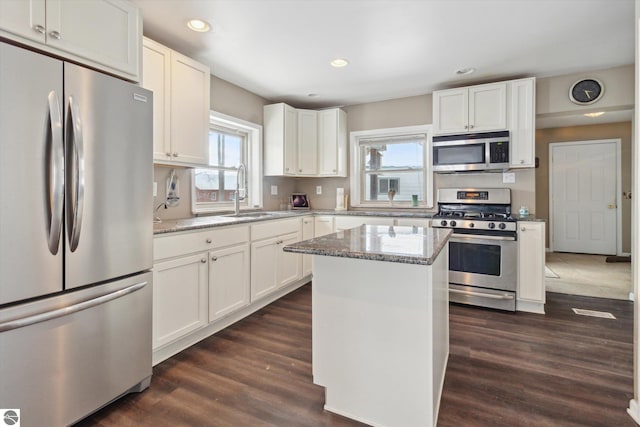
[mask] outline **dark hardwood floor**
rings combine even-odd
[[[625,410],[633,395],[632,302],[590,298],[548,293],[545,316],[518,312],[514,314],[455,305],[450,308],[450,354],[438,422],[438,426],[636,426]],[[324,389],[312,384],[311,367],[311,285],[306,285],[249,317],[180,353],[155,367],[151,387],[142,393],[126,396],[82,421],[79,426],[354,426],[360,424],[323,410]],[[618,320],[579,316],[570,311],[572,307],[612,312]]]

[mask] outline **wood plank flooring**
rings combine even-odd
[[[450,355],[439,415],[438,426],[636,426],[625,410],[633,395],[632,302],[609,300],[548,293],[545,316],[523,313],[514,314],[456,305],[450,307]],[[363,425],[323,410],[324,389],[311,383],[311,285],[306,285],[262,310],[156,366],[150,388],[143,393],[126,396],[80,422],[78,426],[351,426]],[[573,314],[571,307],[612,312],[618,320],[585,317]]]

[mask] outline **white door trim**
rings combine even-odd
[[[589,140],[580,141],[558,142],[553,142],[549,144],[549,168],[548,172],[549,176],[549,248],[550,252],[554,252],[553,244],[554,240],[553,231],[554,228],[552,224],[553,218],[553,190],[554,186],[553,165],[553,158],[552,156],[553,148],[557,146],[578,145],[584,145],[608,143],[615,143],[616,151],[616,243],[616,250],[618,257],[624,254],[622,250],[622,199],[621,188],[622,184],[621,169],[621,138],[613,138],[611,139]]]

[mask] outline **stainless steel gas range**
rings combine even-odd
[[[446,188],[437,190],[438,212],[432,219],[432,228],[452,228],[454,232],[450,240],[449,251],[449,281],[450,301],[460,303],[505,310],[515,311],[517,280],[517,242],[516,221],[511,215],[511,200],[510,189],[501,188],[471,189]]]

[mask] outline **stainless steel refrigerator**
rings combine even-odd
[[[152,178],[152,93],[138,86],[86,68],[15,46],[0,42],[0,408],[20,409],[21,426],[68,425],[80,419],[128,391],[141,391],[148,386],[152,373],[151,356]]]

